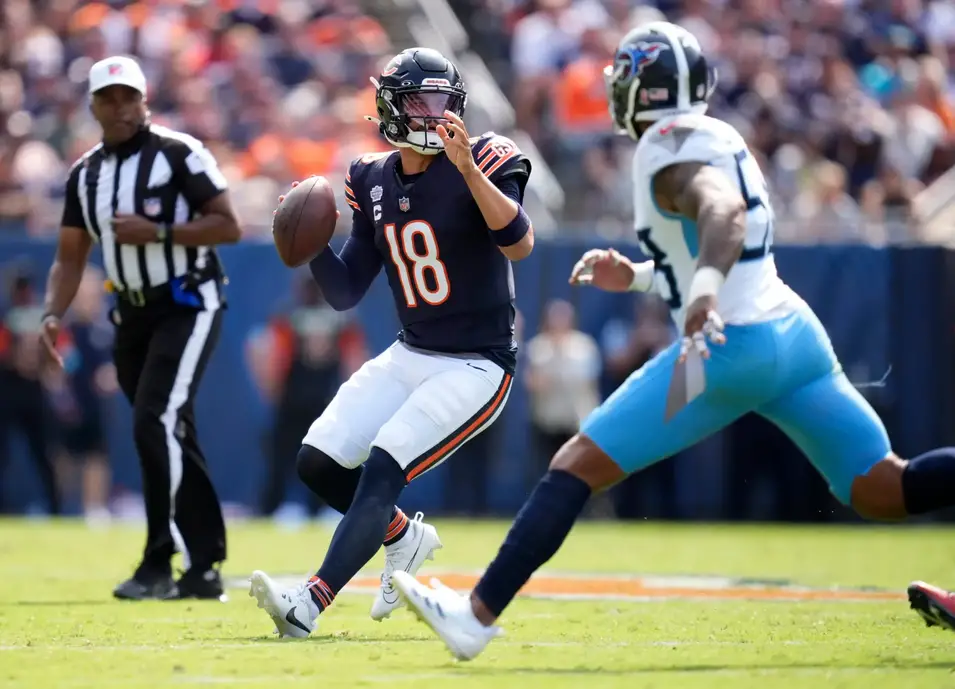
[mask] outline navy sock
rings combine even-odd
[[[325,453],[309,445],[302,445],[297,457],[297,473],[304,484],[330,506],[341,514],[345,514],[351,506],[362,475],[363,467],[348,469],[340,465]],[[408,519],[399,508],[393,506],[386,538],[384,542],[386,546],[399,540],[408,531]]]
[[[345,585],[375,554],[382,544],[393,515],[395,502],[406,485],[405,474],[394,458],[376,446],[364,466],[354,499],[337,528],[323,562],[316,575],[336,595]]]
[[[584,481],[566,471],[550,470],[540,481],[520,511],[497,555],[475,588],[475,594],[493,614],[499,616],[531,576],[556,553],[568,534],[591,494],[591,489]]]
[[[955,505],[955,448],[941,448],[922,454],[908,462],[902,474],[902,488],[907,513],[913,515],[922,514]]]

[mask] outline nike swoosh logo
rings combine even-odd
[[[409,573],[420,550],[422,544],[424,540],[424,534],[419,541],[413,554],[408,564],[404,570],[405,572]]]
[[[486,369],[477,366],[471,363],[467,362],[466,361],[466,365],[486,373]]]
[[[286,615],[285,618],[288,623],[310,634],[311,630],[299,620],[295,617],[294,613],[298,606],[291,608]]]
[[[382,589],[382,598],[387,604],[391,605],[397,603],[399,599],[399,595],[392,585],[391,592],[393,599],[389,600],[388,592]],[[413,554],[409,561],[408,565],[404,569],[404,571],[409,573],[419,552],[424,539],[424,536],[420,539]]]

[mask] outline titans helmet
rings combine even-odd
[[[717,82],[716,71],[707,61],[695,36],[681,27],[667,22],[651,22],[631,30],[620,42],[612,64],[604,69],[610,113],[617,130],[637,140],[640,134],[637,123],[654,121],[677,114],[686,113],[704,114]]]
[[[447,120],[443,114],[447,110],[463,117],[467,99],[467,92],[459,72],[453,63],[436,50],[418,47],[404,50],[389,61],[378,79],[370,79],[376,89],[377,118],[367,118],[378,124],[380,132],[392,144],[398,147],[409,147],[422,154],[433,155],[443,150],[443,143],[436,131],[437,125]]]

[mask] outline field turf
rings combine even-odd
[[[955,530],[938,528],[805,528],[768,526],[580,524],[535,590],[591,596],[588,600],[521,598],[502,619],[507,633],[472,663],[455,663],[431,633],[404,609],[382,624],[369,620],[369,596],[343,593],[322,620],[317,634],[304,641],[275,640],[270,622],[242,587],[230,590],[230,602],[119,603],[110,598],[111,586],[129,574],[144,536],[140,527],[118,527],[94,533],[77,522],[0,521],[0,689],[127,689],[215,685],[251,688],[452,687],[456,689],[499,689],[619,687],[629,689],[792,689],[805,687],[931,689],[955,686],[955,634],[927,628],[909,609],[902,593],[910,579],[921,578],[945,585],[955,582]],[[319,564],[330,534],[319,526],[291,533],[264,523],[234,524],[230,531],[231,556],[224,572],[238,587],[254,568],[291,576],[304,575]],[[462,585],[492,557],[508,525],[501,522],[437,522],[445,546],[434,565]],[[657,574],[665,578],[606,578],[610,574],[635,576]],[[372,583],[378,572],[372,569],[362,581]],[[706,580],[683,575],[719,575]]]

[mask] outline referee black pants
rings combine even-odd
[[[201,310],[175,303],[169,298],[150,302],[142,307],[135,307],[123,301],[119,301],[115,351],[115,362],[119,384],[134,409],[134,437],[141,464],[148,530],[144,555],[138,574],[170,573],[170,560],[177,550],[183,554],[185,568],[194,567],[202,571],[226,558],[225,527],[220,504],[199,445],[194,415],[194,399],[209,358],[220,335],[222,308]]]

